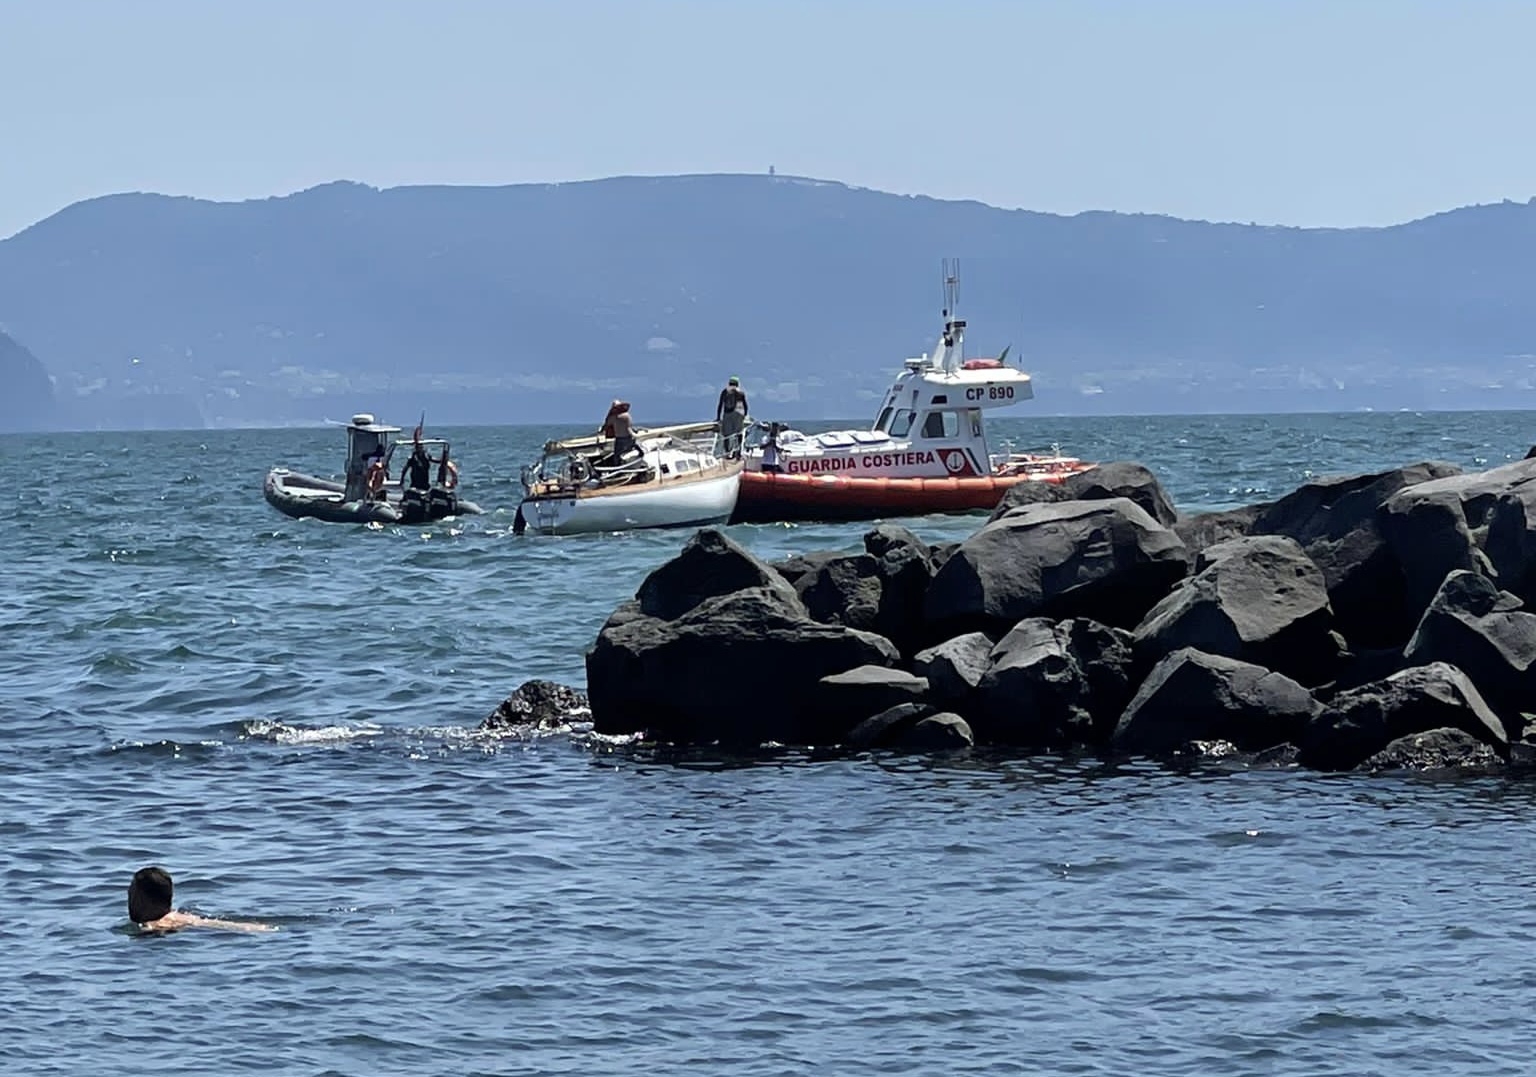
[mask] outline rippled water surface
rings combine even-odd
[[[328,474],[340,460],[334,430],[0,437],[14,508],[1,535],[0,844],[6,894],[0,1037],[10,1072],[33,1074],[203,1073],[382,1074],[928,1073],[1523,1074],[1531,1071],[1527,1007],[1536,978],[1536,854],[1529,783],[1171,769],[1049,757],[668,758],[576,731],[494,738],[474,729],[505,693],[530,676],[581,683],[583,651],[608,612],[687,538],[675,532],[552,539],[511,536],[517,467],[552,430],[472,428],[453,432],[467,494],[494,512],[429,528],[365,528],[284,519],[261,501],[260,478],[276,462]],[[1183,510],[1220,507],[1280,496],[1306,477],[1440,458],[1473,468],[1523,456],[1536,435],[1529,413],[1039,420],[997,424],[1027,448],[1055,442],[1087,458],[1137,458],[1156,469]],[[124,886],[146,862],[171,869],[182,907],[279,924],[271,936],[199,932],[139,939],[125,933]],[[734,535],[766,556],[860,544],[860,526],[734,527]],[[906,521],[930,542],[964,537],[974,517]]]

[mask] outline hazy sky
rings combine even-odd
[[[1104,0],[690,0],[487,2],[359,0],[0,0],[0,238],[84,197],[132,189],[230,199],[269,196],[344,177],[373,184],[541,182],[640,173],[780,171],[884,189],[1068,213],[1091,208],[1157,212],[1204,219],[1335,225],[1393,223],[1464,204],[1536,195],[1536,139],[1531,139],[1536,5],[1519,1]]]

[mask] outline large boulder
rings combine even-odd
[[[1001,633],[1026,616],[1060,617],[1083,616],[1121,627],[1132,627],[1187,571],[1186,551],[1176,535],[1126,498],[1028,505],[986,525],[964,542],[937,572],[927,592],[924,612],[936,631],[990,630]]]
[[[648,576],[634,600],[619,607],[604,626],[586,660],[588,689],[595,730],[606,733],[645,731],[654,739],[682,743],[829,743],[847,730],[822,727],[816,700],[822,677],[866,665],[895,665],[900,653],[882,636],[812,620],[794,590],[779,573],[721,534],[707,528],[689,541],[680,555]]]
[[[651,572],[642,583],[636,595],[640,612],[648,617],[671,620],[681,617],[707,600],[752,588],[766,589],[794,609],[801,607],[794,590],[780,573],[715,528],[703,528],[692,537],[677,556]]]
[[[1467,571],[1454,571],[1445,577],[1403,653],[1409,665],[1424,665],[1438,661],[1451,664],[1466,674],[1495,712],[1509,724],[1517,720],[1523,709],[1530,709],[1536,694],[1536,615],[1522,609],[1521,599],[1500,589],[1483,575]]]
[[[996,520],[1019,508],[1032,504],[1078,500],[1101,500],[1124,497],[1136,503],[1154,519],[1169,527],[1179,518],[1171,500],[1153,473],[1143,465],[1133,462],[1118,461],[1101,464],[1068,477],[1059,484],[1036,481],[1023,481],[1010,486],[991,514],[990,520]]]
[[[1476,544],[1465,519],[1459,499],[1451,491],[1425,492],[1410,487],[1393,496],[1384,506],[1379,518],[1380,526],[1400,567],[1406,613],[1415,621],[1428,605],[1448,573],[1455,571],[1481,572],[1489,569],[1486,558]]]
[[[926,679],[902,670],[879,665],[867,665],[821,678],[813,705],[822,716],[820,724],[829,739],[841,739],[845,732],[869,716],[901,704],[925,702],[930,684]]]
[[[1060,499],[1097,500],[1122,497],[1131,500],[1164,526],[1172,526],[1179,517],[1172,501],[1153,473],[1141,463],[1118,461],[1106,463],[1068,477],[1059,485]]]
[[[892,747],[901,750],[927,752],[955,751],[971,747],[975,742],[973,731],[963,717],[951,712],[940,712],[920,719],[894,739]]]
[[[1379,473],[1313,480],[1265,508],[1252,523],[1251,534],[1288,536],[1296,540],[1322,571],[1338,626],[1351,643],[1362,647],[1401,646],[1418,615],[1404,601],[1402,570],[1378,523],[1381,506],[1398,491],[1461,474],[1453,464],[1424,462]]]
[[[898,578],[903,572],[914,571],[926,578],[932,575],[933,550],[908,529],[894,524],[882,523],[867,531],[863,540],[867,554],[880,560],[882,564],[882,574],[888,578]]]
[[[1056,484],[1044,481],[1022,480],[1008,487],[989,516],[989,522],[999,519],[1016,509],[1039,503],[1052,503],[1063,500]]]
[[[816,560],[811,570],[799,575],[794,585],[796,591],[810,616],[819,622],[868,629],[879,619],[882,586],[876,559],[866,554],[844,554]]]
[[[923,630],[923,609],[927,591],[936,570],[930,547],[905,528],[889,523],[877,525],[864,535],[865,553],[876,561],[876,575],[882,583],[877,620],[868,628],[892,639],[905,654],[910,652]]]
[[[1269,507],[1268,503],[1232,509],[1182,516],[1171,526],[1174,531],[1184,543],[1191,557],[1196,557],[1203,550],[1217,543],[1250,535],[1255,522]]]
[[[930,699],[966,711],[978,685],[990,666],[994,641],[984,633],[974,632],[958,636],[918,652],[912,662],[912,671],[930,682]]]
[[[1357,769],[1374,772],[1391,771],[1438,771],[1447,770],[1483,772],[1502,769],[1506,763],[1488,743],[1459,729],[1441,728],[1398,738],[1363,762]]]
[[[915,702],[895,706],[860,723],[848,736],[847,746],[858,749],[881,749],[909,752],[938,752],[969,748],[974,742],[974,735],[963,717],[949,712],[935,713],[932,708]]]
[[[1490,745],[1503,759],[1509,755],[1509,738],[1502,723],[1463,672],[1443,662],[1405,669],[1380,681],[1339,693],[1307,727],[1300,742],[1302,764],[1319,770],[1352,770],[1399,738],[1440,728],[1457,728]]]
[[[1333,676],[1340,652],[1322,573],[1295,540],[1282,536],[1250,536],[1208,546],[1197,558],[1195,574],[1179,583],[1171,593],[1149,611],[1134,633],[1137,649],[1154,661],[1184,647],[1241,660],[1279,672],[1306,684],[1321,684]]]
[[[784,559],[768,563],[773,569],[792,586],[798,587],[800,581],[810,574],[817,571],[829,561],[848,556],[836,551],[814,551],[804,554],[796,554]]]
[[[1494,575],[1502,588],[1517,595],[1529,605],[1536,602],[1536,461],[1527,459],[1487,470],[1425,484],[1423,496],[1434,497],[1447,495],[1457,500],[1468,531],[1487,559],[1488,568],[1477,567]]]
[[[1029,618],[1020,622],[992,649],[990,666],[977,686],[971,717],[974,730],[981,742],[1033,747],[1054,747],[1103,744],[1131,693],[1133,656],[1130,634],[1083,618],[1056,623],[1046,618]]]
[[[934,571],[931,549],[904,528],[886,523],[865,534],[866,553],[803,559],[797,564],[779,568],[782,575],[787,569],[796,575],[794,586],[813,619],[826,623],[841,624],[886,636],[907,653],[923,631],[923,601]]]
[[[844,742],[848,747],[856,749],[876,749],[889,748],[898,743],[904,733],[920,720],[936,713],[935,708],[925,703],[909,702],[895,705],[858,723],[847,735]]]
[[[1244,751],[1262,751],[1297,740],[1322,707],[1306,689],[1292,679],[1250,663],[1185,648],[1166,656],[1154,667],[1120,717],[1113,734],[1111,745],[1120,752],[1155,756],[1171,754],[1196,741],[1225,741]]]
[[[482,721],[480,728],[484,730],[501,730],[525,726],[548,728],[565,725],[574,720],[585,718],[590,712],[587,696],[579,690],[551,681],[535,679],[526,682],[500,703],[494,712]]]

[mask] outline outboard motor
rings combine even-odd
[[[428,518],[434,520],[457,514],[457,497],[452,491],[434,487],[428,494],[426,509]]]
[[[400,509],[401,521],[406,524],[415,524],[426,522],[429,518],[429,507],[425,492],[419,489],[412,488],[405,491],[402,495]]]

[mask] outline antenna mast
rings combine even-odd
[[[944,369],[951,370],[958,368],[963,357],[963,342],[965,322],[957,317],[959,278],[959,259],[944,258],[942,262],[944,301],[943,315],[944,319],[943,342],[945,346]]]

